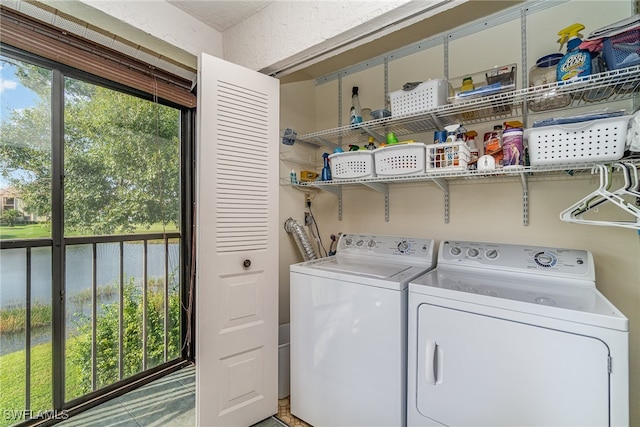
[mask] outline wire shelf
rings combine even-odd
[[[536,86],[445,105],[425,111],[373,120],[354,126],[345,126],[299,136],[297,140],[319,146],[325,146],[333,149],[337,146],[365,144],[370,135],[380,142],[384,142],[386,132],[394,132],[398,137],[442,129],[448,124],[457,123],[468,125],[494,120],[499,121],[513,117],[521,116],[525,105],[542,107],[546,111],[550,111],[581,107],[595,103],[610,102],[632,98],[640,93],[640,65],[622,69],[609,71],[568,82],[562,82],[541,86]],[[566,102],[549,102],[553,99],[559,99]]]
[[[591,174],[592,169],[596,167],[597,162],[591,162],[587,163],[572,163],[544,166],[530,166],[489,171],[467,170],[453,170],[434,172],[409,176],[390,176],[355,179],[342,179],[338,181],[317,181],[298,184],[302,187],[308,186],[318,188],[354,184],[381,183],[396,183],[427,182],[437,180],[461,179],[474,180],[478,180],[490,178],[531,176],[546,175],[565,175],[574,176],[582,174]],[[627,162],[640,166],[640,159],[623,159],[616,162]]]

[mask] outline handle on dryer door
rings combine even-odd
[[[437,363],[436,359],[437,355],[437,346],[436,342],[431,340],[426,340],[425,359],[425,377],[426,382],[430,385],[435,385],[437,381]]]

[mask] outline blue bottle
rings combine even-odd
[[[591,73],[591,53],[587,50],[578,48],[581,42],[579,31],[585,28],[582,24],[576,23],[558,32],[561,37],[559,41],[561,45],[567,42],[567,52],[557,65],[557,81],[562,82],[567,81],[581,77],[589,76]]]
[[[324,162],[324,164],[321,175],[321,180],[324,181],[328,181],[332,179],[331,174],[330,166],[329,165],[329,153],[325,153],[322,155]]]

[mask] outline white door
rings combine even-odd
[[[275,79],[203,53],[199,59],[198,76],[197,212],[196,321],[196,409],[198,426],[248,426],[277,413],[278,249],[278,170],[279,82]]]
[[[609,426],[609,352],[606,344],[596,338],[428,304],[421,304],[418,309],[418,322],[417,371],[411,381],[417,381],[416,407],[422,415],[443,425],[489,427],[536,426]]]

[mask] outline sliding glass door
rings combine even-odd
[[[0,129],[0,341],[0,426],[11,425],[32,418],[64,416],[61,411],[148,371],[181,358],[184,333],[182,307],[185,247],[182,232],[184,212],[184,125],[187,115],[184,109],[158,102],[154,97],[134,92],[88,76],[3,50],[0,60],[2,107]]]

